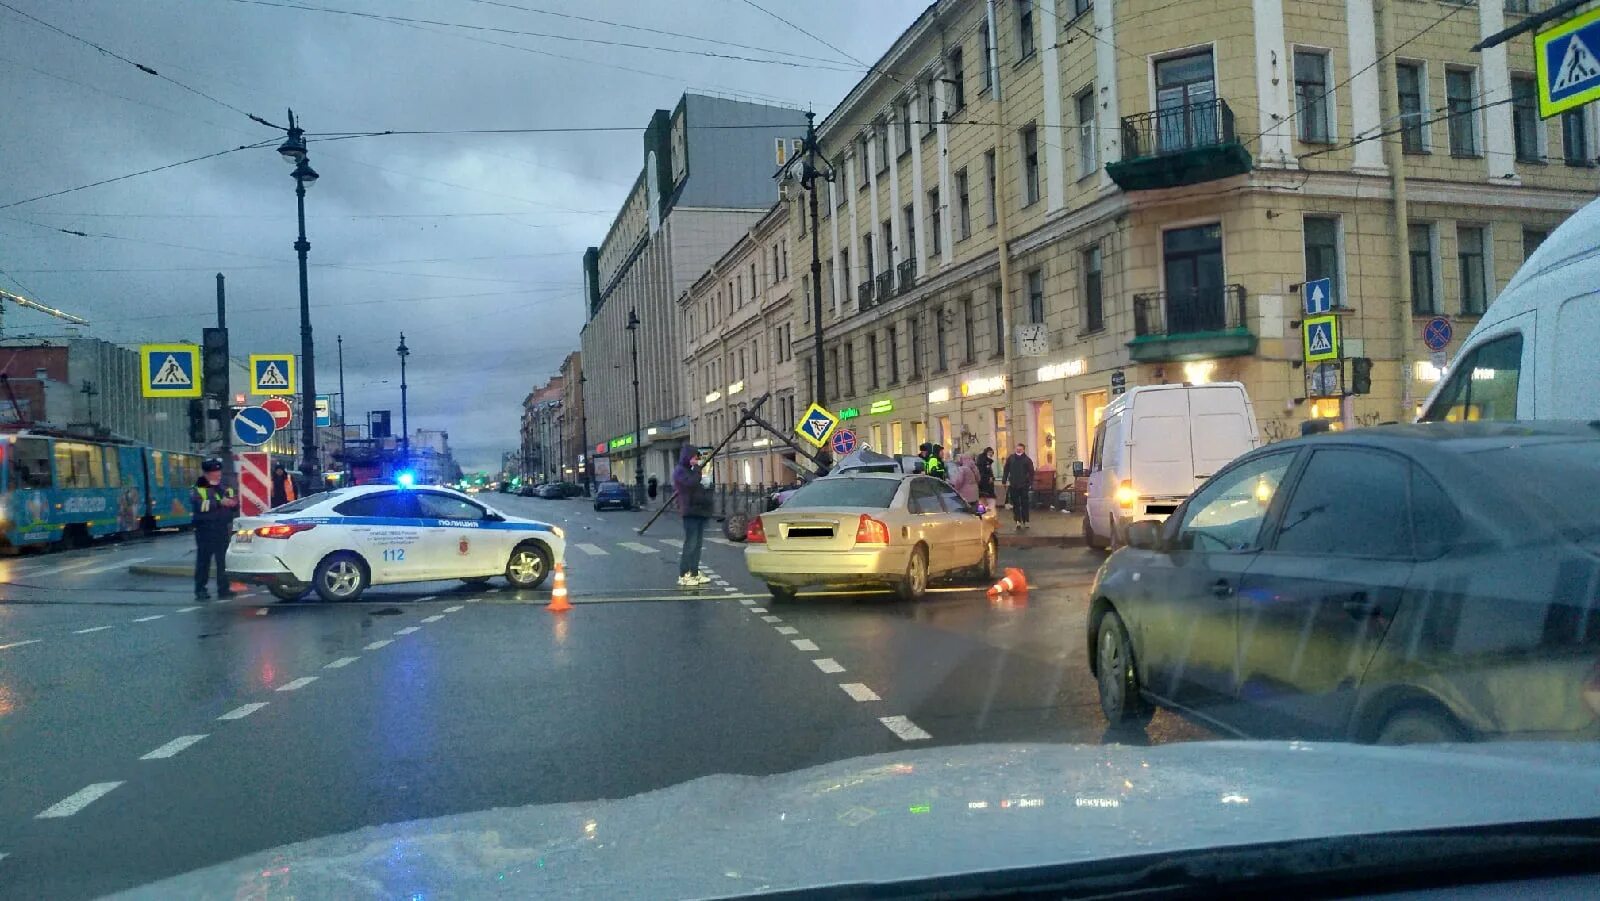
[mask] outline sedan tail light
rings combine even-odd
[[[866,514],[861,514],[855,540],[855,544],[889,544],[889,527],[883,522],[873,518]]]
[[[1590,709],[1600,716],[1600,663],[1595,664],[1580,688],[1580,693],[1584,701]]]
[[[253,531],[257,537],[265,538],[284,539],[302,532],[308,531],[315,528],[315,524],[276,524],[259,527]]]
[[[758,515],[750,520],[747,527],[745,539],[747,543],[757,543],[762,544],[766,543],[766,537],[762,520]]]

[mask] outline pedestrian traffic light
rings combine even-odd
[[[1351,360],[1352,371],[1351,376],[1351,393],[1357,395],[1363,395],[1371,393],[1371,373],[1373,362],[1370,358],[1358,357]]]
[[[203,383],[210,393],[226,402],[229,395],[229,347],[227,330],[223,328],[204,328],[202,344],[203,361],[202,365]]]
[[[188,403],[189,437],[191,444],[203,444],[206,438],[205,421],[205,408],[204,401],[199,398],[193,398]]]

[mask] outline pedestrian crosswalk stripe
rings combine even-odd
[[[657,549],[641,543],[635,542],[623,542],[619,545],[641,554],[653,554],[658,553]]]
[[[579,549],[590,555],[608,555],[608,552],[602,548],[592,543],[578,543],[573,546]]]
[[[683,543],[682,539],[663,538],[659,539],[661,543],[669,547],[680,548]]]

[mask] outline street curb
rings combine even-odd
[[[129,567],[129,574],[135,575],[167,576],[176,577],[193,575],[193,567],[181,565],[141,564],[134,564]]]

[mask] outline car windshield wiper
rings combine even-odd
[[[1286,897],[1298,892],[1325,896],[1442,887],[1600,872],[1600,817],[1479,826],[1357,834],[1107,858],[1099,860],[883,882],[859,882],[762,893],[761,898],[939,898],[1032,897],[1114,898],[1238,894],[1247,893]]]

